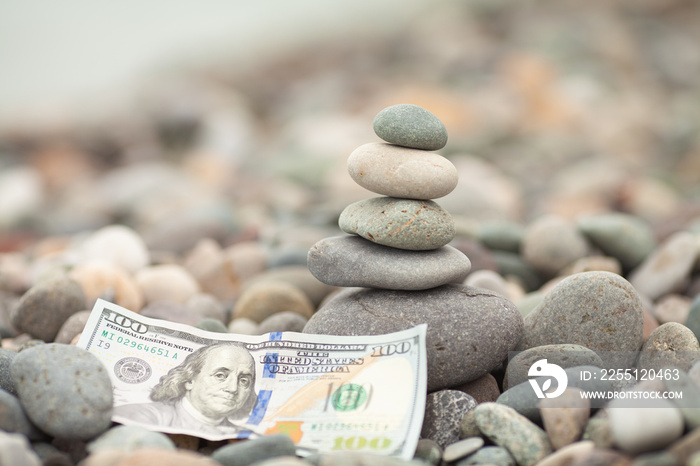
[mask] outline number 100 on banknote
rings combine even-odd
[[[245,335],[214,333],[177,323],[148,318],[103,300],[98,299],[77,345],[95,354],[106,366],[114,387],[113,421],[125,424],[132,424],[167,433],[181,433],[212,440],[253,437],[280,433],[289,435],[301,455],[311,452],[364,451],[410,459],[413,455],[423,421],[427,376],[425,346],[426,324],[391,334],[367,336],[339,336],[278,332],[261,335]]]

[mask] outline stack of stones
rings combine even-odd
[[[347,235],[321,239],[308,252],[308,266],[313,275],[326,284],[347,288],[338,292],[317,311],[304,328],[304,332],[337,335],[368,335],[394,332],[427,323],[428,392],[434,392],[460,386],[484,376],[499,366],[522,337],[523,321],[516,307],[501,295],[462,284],[472,266],[467,256],[448,244],[455,237],[455,226],[451,215],[432,200],[447,195],[456,187],[458,178],[455,166],[444,157],[433,152],[445,146],[447,139],[446,127],[435,115],[416,105],[401,104],[386,108],[377,114],[374,123],[375,133],[386,142],[361,145],[348,158],[348,170],[353,180],[366,189],[383,196],[363,200],[349,205],[340,215],[339,226]]]

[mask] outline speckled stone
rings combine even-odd
[[[256,462],[269,459],[280,456],[295,455],[295,446],[289,436],[282,434],[264,436],[256,439],[243,442],[232,443],[225,446],[221,447],[214,451],[211,457],[224,466],[246,466]]]
[[[477,406],[477,402],[470,396],[463,392],[455,390],[441,390],[428,394],[426,399],[425,412],[421,433],[421,437],[433,440],[443,449],[459,440],[460,428],[460,422],[462,418],[467,411],[472,410]]]
[[[610,213],[580,218],[577,224],[579,229],[589,240],[593,244],[606,254],[618,259],[625,270],[630,270],[638,265],[652,252],[656,245],[656,241],[651,228],[645,221],[638,217],[622,213]]]
[[[276,313],[284,311],[295,312],[306,318],[310,318],[315,309],[305,293],[297,287],[287,282],[267,280],[254,283],[243,290],[233,309],[232,318],[248,318],[259,323]]]
[[[400,198],[418,199],[422,200],[439,198],[445,196],[454,190],[458,181],[458,172],[454,165],[447,159],[438,154],[381,143],[368,143],[359,147],[352,152],[347,161],[348,172],[353,180],[362,187],[377,194]]]
[[[411,148],[431,151],[441,149],[446,145],[448,137],[444,124],[431,112],[421,107],[410,104],[398,104],[383,109],[374,117],[373,127],[377,136],[389,143]]]
[[[523,236],[521,250],[523,257],[537,270],[545,276],[552,276],[575,261],[585,256],[588,252],[589,247],[586,239],[577,229],[574,224],[563,218],[552,215],[548,215],[536,219],[526,227]]]
[[[90,439],[104,432],[111,425],[112,403],[112,385],[104,364],[92,354],[85,350],[74,346],[53,343],[31,347],[21,351],[14,360],[11,369],[12,377],[17,387],[18,397],[29,419],[43,431],[58,438],[81,440]]]
[[[537,346],[510,356],[503,381],[503,389],[506,390],[529,379],[528,372],[531,366],[538,360],[545,359],[551,364],[556,364],[565,369],[576,366],[589,365],[600,367],[604,367],[601,357],[592,350],[580,345],[572,344],[556,344],[552,345],[547,345]]]
[[[395,290],[423,290],[450,283],[461,283],[466,277],[471,267],[468,257],[450,245],[428,251],[407,251],[380,245],[356,236],[341,236],[321,239],[310,249],[308,257],[308,266],[313,275],[321,281],[330,285],[345,287],[368,287]]]
[[[339,216],[339,226],[342,231],[351,234],[356,234],[370,241],[383,245],[406,250],[429,250],[436,249],[447,244],[455,237],[456,231],[454,221],[449,213],[433,201],[427,200],[401,199],[389,197],[380,197],[362,200],[354,203],[345,208]]]
[[[8,349],[0,348],[0,388],[14,395],[17,394],[15,385],[11,375],[11,365],[17,353]]]
[[[507,449],[519,465],[526,466],[531,466],[552,452],[552,449],[547,434],[535,424],[509,407],[498,403],[483,403],[476,407],[475,414],[476,423],[482,433],[488,437],[492,442]]]
[[[516,466],[516,461],[506,448],[498,446],[487,446],[483,447],[473,454],[457,462],[455,466],[487,465],[500,466]]]
[[[676,291],[688,280],[695,263],[698,252],[695,237],[692,233],[682,231],[676,233],[668,238],[655,249],[641,264],[630,273],[629,278],[630,283],[641,293],[654,300],[668,293]]]
[[[256,330],[261,334],[273,332],[283,332],[287,331],[296,332],[302,332],[304,327],[308,321],[308,319],[296,312],[288,311],[283,311],[274,314],[262,321]]]
[[[426,342],[428,366],[428,390],[433,391],[457,386],[479,378],[500,365],[517,343],[522,334],[522,317],[513,304],[499,295],[485,290],[479,290],[461,285],[447,285],[423,291],[397,291],[370,289],[350,289],[341,291],[313,315],[303,332],[336,335],[363,335],[384,334],[406,329],[422,323],[428,323]]]
[[[85,297],[82,289],[78,283],[64,275],[60,277],[46,280],[35,285],[24,294],[12,312],[11,317],[13,326],[19,330],[30,334],[35,338],[49,342],[53,341],[61,326],[72,314],[86,309]]]
[[[643,339],[643,316],[641,300],[636,290],[623,277],[607,272],[585,272],[570,276],[561,281],[547,294],[541,304],[525,317],[525,332],[518,349],[526,349],[543,345],[568,343],[581,345],[593,350],[631,352],[637,351],[641,347]]]
[[[102,450],[115,449],[126,451],[131,451],[143,448],[162,448],[171,450],[175,449],[175,445],[169,437],[162,433],[149,430],[139,426],[120,425],[111,428],[87,444],[87,451],[91,453]]]
[[[700,344],[692,331],[683,325],[675,322],[669,322],[658,327],[651,333],[641,349],[637,365],[641,369],[652,369],[657,370],[666,367],[676,367],[684,371],[688,371],[695,361],[700,360]]]

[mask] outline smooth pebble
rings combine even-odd
[[[373,128],[377,136],[389,143],[416,149],[427,150],[439,150],[445,146],[448,138],[447,131],[443,123],[431,112],[419,106],[411,104],[397,104],[383,109],[374,117]]]
[[[692,331],[683,325],[676,322],[668,322],[658,327],[651,333],[642,347],[638,358],[637,367],[640,369],[657,371],[666,367],[675,367],[687,372],[693,364],[700,359],[700,344]]]
[[[302,332],[309,319],[296,312],[290,311],[280,311],[268,317],[260,323],[257,329],[258,333],[263,334],[273,332],[284,332],[288,331],[295,332]]]
[[[236,302],[232,314],[232,319],[243,318],[248,318],[258,323],[277,313],[284,311],[295,312],[308,319],[313,313],[315,309],[305,293],[297,287],[287,282],[269,280],[256,282],[245,288]]]
[[[641,218],[626,213],[609,213],[584,217],[578,220],[577,225],[580,230],[589,240],[593,244],[606,254],[618,259],[625,270],[630,270],[640,264],[655,248],[656,242],[650,225]]]
[[[150,264],[150,254],[143,239],[132,229],[126,226],[114,224],[104,227],[90,234],[83,243],[80,252],[83,261],[104,261],[120,267],[129,272],[133,273]]]
[[[589,249],[587,241],[573,223],[561,217],[550,215],[546,215],[535,220],[528,225],[523,234],[521,249],[522,256],[537,270],[545,276],[553,276],[567,266],[586,255]]]
[[[150,266],[142,269],[135,274],[134,279],[143,294],[145,303],[148,304],[156,302],[170,302],[183,305],[194,295],[200,292],[200,285],[192,275],[184,267],[174,264],[166,264]]]
[[[553,398],[545,398],[540,401],[539,406],[543,426],[549,437],[553,451],[580,440],[590,415],[590,403],[588,399],[582,397],[580,388],[568,387],[560,396]]]
[[[681,437],[684,427],[683,418],[679,410],[667,399],[649,398],[644,400],[626,399],[613,399],[608,406],[611,432],[616,446],[623,451],[634,455],[665,448],[674,441]]]
[[[484,440],[480,437],[471,437],[450,444],[445,448],[443,456],[444,461],[449,462],[453,462],[471,454],[476,451],[484,445]]]

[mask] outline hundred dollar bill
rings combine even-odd
[[[346,451],[365,451],[411,459],[414,452],[423,420],[427,378],[425,343],[426,324],[392,334],[372,336],[336,336],[281,332],[258,335],[245,335],[214,333],[177,323],[145,317],[104,300],[97,300],[78,344],[98,357],[105,365],[112,379],[114,398],[113,422],[132,424],[167,433],[181,433],[212,440],[247,438],[276,433],[286,433],[296,444],[298,453]]]

